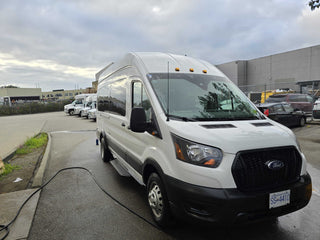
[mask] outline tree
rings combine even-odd
[[[6,85],[8,86],[1,86],[1,88],[19,88],[19,87],[11,85]]]
[[[314,8],[319,8],[320,6],[320,1],[319,3],[320,0],[310,0],[308,4],[310,7],[312,11],[316,9]]]

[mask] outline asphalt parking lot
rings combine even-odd
[[[87,173],[80,170],[65,172],[60,175],[42,191],[39,200],[28,239],[214,239],[289,239],[300,240],[305,239],[320,240],[320,196],[319,192],[320,180],[320,170],[319,147],[320,125],[308,125],[302,128],[293,129],[309,162],[308,169],[313,181],[313,195],[309,204],[302,210],[280,217],[275,221],[266,221],[236,226],[214,226],[208,227],[199,225],[180,223],[174,228],[163,231],[160,231],[132,214],[104,194],[95,184]],[[94,145],[96,138],[95,133],[96,123],[82,118],[68,116],[61,112],[49,114],[48,118],[41,116],[45,121],[42,126],[42,131],[49,132],[52,138],[52,144],[45,176],[46,181],[62,167],[79,166],[88,168],[94,175],[103,188],[124,204],[148,220],[152,221],[146,201],[146,193],[144,187],[139,185],[134,179],[119,176],[112,166],[101,161],[99,154],[99,146]],[[0,118],[0,123],[5,120],[14,124],[15,116],[9,120]],[[37,116],[28,116],[30,121]]]

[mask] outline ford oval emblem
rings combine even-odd
[[[270,170],[278,170],[284,167],[285,166],[283,162],[279,160],[270,160],[265,163]]]

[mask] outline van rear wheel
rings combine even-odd
[[[158,225],[162,227],[166,227],[172,225],[173,221],[173,219],[171,215],[169,204],[164,186],[158,174],[156,173],[152,173],[149,178],[148,181],[147,186],[148,202],[151,209],[152,216],[154,220]]]
[[[110,161],[112,157],[111,158],[111,154],[106,145],[105,140],[103,137],[100,142],[100,152],[101,158],[103,161],[104,162],[108,162]]]

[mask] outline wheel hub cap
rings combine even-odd
[[[156,217],[160,217],[162,215],[163,205],[163,200],[162,195],[160,189],[158,185],[154,185],[150,191],[149,190],[148,198],[149,204],[153,212]]]

